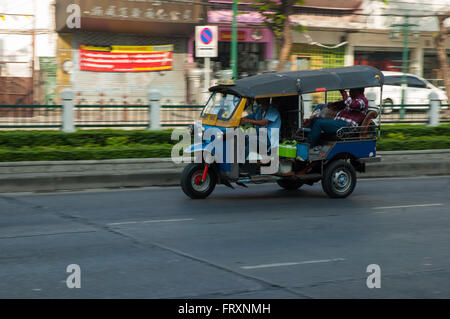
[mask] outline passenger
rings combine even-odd
[[[336,110],[334,104],[339,102],[330,102],[332,103],[323,104],[319,104],[315,106],[309,118],[303,120],[303,127],[310,127],[312,126],[314,121],[319,118],[327,118],[329,119],[334,118],[335,113],[336,115]]]
[[[280,130],[281,124],[281,119],[279,111],[270,103],[270,99],[266,98],[264,99],[257,99],[256,101],[260,106],[256,110],[245,117],[241,118],[240,125],[251,124],[256,125],[258,130],[258,127],[262,127],[267,128],[268,139],[269,139],[268,151],[270,151],[271,147],[278,147],[279,139],[273,140],[271,138],[271,130],[276,129]]]
[[[345,90],[340,90],[343,100],[331,103],[331,107],[336,108],[339,110],[333,120],[322,118],[313,118],[311,121],[311,131],[308,136],[307,141],[310,145],[310,148],[316,147],[322,131],[326,133],[336,133],[341,127],[358,126],[363,121],[368,109],[368,101],[364,95],[364,88],[359,88],[355,89],[350,89],[350,97]]]

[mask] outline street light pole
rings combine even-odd
[[[392,41],[395,42],[399,42],[403,44],[402,65],[401,67],[402,71],[402,85],[401,100],[400,119],[403,119],[405,115],[405,90],[407,86],[407,79],[406,74],[409,69],[409,62],[412,62],[408,58],[409,54],[409,50],[408,45],[412,43],[417,43],[417,41],[409,41],[409,34],[412,26],[419,26],[416,24],[409,24],[409,16],[405,14],[404,18],[404,22],[400,24],[394,24],[390,26],[395,27],[400,27],[403,34],[403,40],[399,41]]]
[[[231,59],[230,64],[232,69],[233,79],[237,79],[237,66],[238,62],[237,57],[237,14],[238,4],[237,0],[233,0],[233,12],[232,31],[231,52]]]
[[[405,90],[407,86],[407,81],[406,74],[408,71],[408,55],[409,51],[408,46],[409,27],[408,20],[408,15],[405,15],[404,19],[403,32],[403,44],[402,67],[402,85],[401,102],[400,119],[403,119],[405,115]]]

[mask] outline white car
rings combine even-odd
[[[429,94],[433,91],[437,93],[442,105],[443,104],[448,104],[448,99],[446,93],[433,85],[426,80],[413,74],[406,74],[407,86],[405,89],[405,105],[424,104],[429,104]],[[382,71],[384,76],[383,95],[383,100],[382,98],[383,105],[401,105],[402,89],[402,72]],[[378,104],[380,100],[379,94],[380,90],[377,88],[367,88],[364,92],[374,92],[377,96],[376,100]],[[396,106],[394,107],[383,107],[383,113],[389,113],[400,108],[400,106]],[[426,109],[429,107],[411,107],[411,109]]]

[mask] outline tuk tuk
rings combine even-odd
[[[278,152],[273,152],[277,157],[278,169],[270,174],[261,174],[262,168],[268,164],[246,158],[244,163],[239,163],[235,159],[221,162],[208,162],[204,161],[188,164],[184,169],[181,176],[181,187],[186,195],[194,199],[203,199],[210,195],[217,184],[223,184],[234,189],[233,183],[242,187],[250,183],[276,182],[283,189],[292,190],[321,181],[324,192],[331,198],[345,198],[352,193],[356,185],[356,172],[365,172],[365,163],[382,160],[376,153],[376,141],[380,131],[380,124],[376,124],[375,119],[381,114],[375,105],[370,105],[363,122],[358,126],[343,127],[333,135],[321,133],[321,152],[312,154],[306,141],[309,129],[303,126],[304,120],[305,94],[320,92],[325,95],[325,104],[329,92],[357,88],[378,87],[382,90],[384,76],[378,69],[368,66],[352,66],[339,68],[274,73],[265,73],[225,83],[219,83],[209,89],[211,95],[201,114],[201,124],[190,128],[201,136],[206,129],[211,128],[223,131],[230,128],[238,128],[246,111],[251,111],[255,99],[269,98],[280,114],[281,119]],[[192,144],[184,150],[186,154],[213,152],[209,146],[212,140],[201,138],[201,142]],[[223,145],[231,143],[223,136]]]

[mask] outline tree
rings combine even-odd
[[[450,72],[447,54],[445,44],[447,34],[450,34],[450,27],[444,27],[444,21],[448,18],[450,18],[450,11],[446,12],[447,13],[437,15],[438,20],[439,24],[439,30],[434,39],[436,47],[439,64],[439,66],[442,72],[442,78],[443,76],[445,90],[448,98],[450,98]]]
[[[293,29],[302,32],[305,28],[299,25],[295,26],[292,25],[289,18],[294,12],[294,6],[304,4],[303,0],[255,0],[252,7],[258,10],[263,17],[264,23],[272,32],[275,36],[279,55],[278,71],[285,71],[286,62],[288,61],[293,41],[291,32]]]

